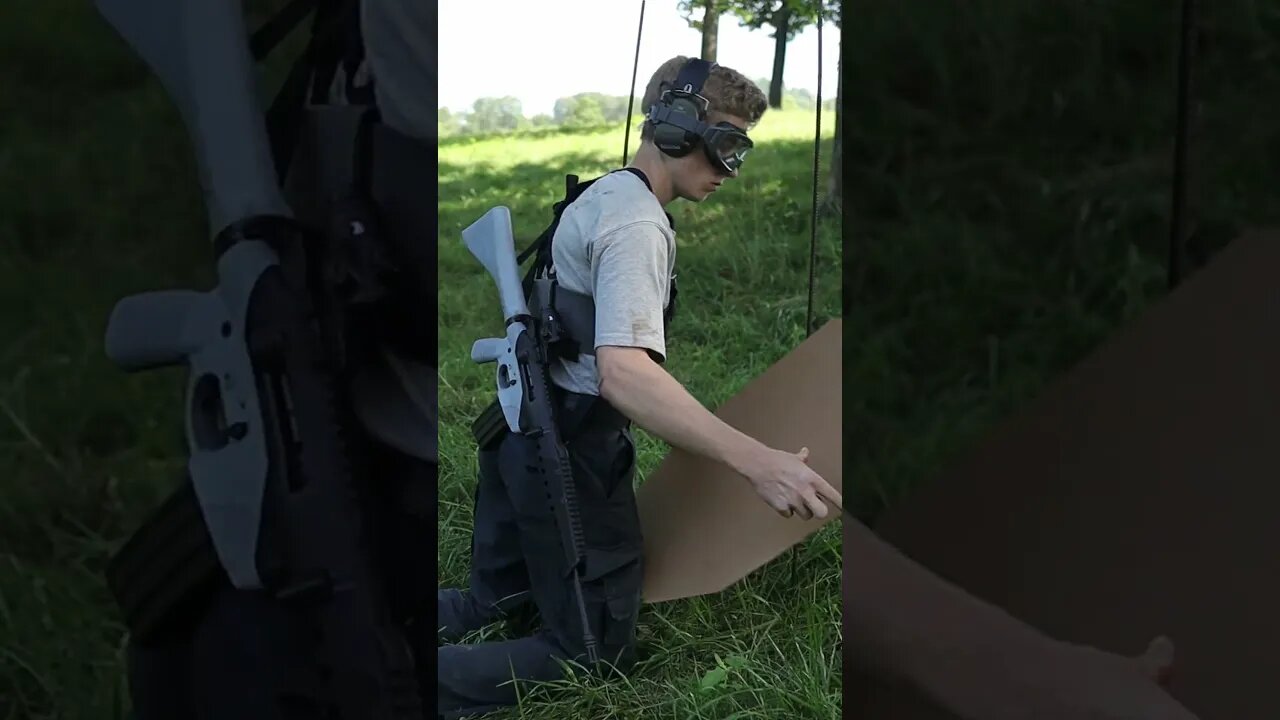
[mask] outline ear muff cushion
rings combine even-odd
[[[654,123],[654,144],[668,156],[681,157],[691,152],[699,141],[699,135],[668,122]],[[714,64],[697,58],[691,58],[680,70],[674,83],[666,87],[688,89],[695,94],[700,92]],[[691,99],[674,96],[666,104],[671,112],[687,116],[696,123],[700,123],[704,120],[700,105]]]
[[[680,157],[687,154],[694,148],[698,138],[695,134],[689,132],[671,123],[657,123],[654,129],[654,137],[655,145],[668,154],[674,157]],[[693,101],[678,97],[671,100],[669,106],[672,112],[686,115],[695,120],[701,120],[699,106]]]

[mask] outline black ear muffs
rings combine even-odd
[[[662,152],[673,157],[683,157],[694,149],[700,138],[699,128],[704,124],[709,102],[700,93],[713,65],[700,58],[691,58],[681,69],[675,81],[663,91],[658,103],[650,109],[648,119],[653,127],[653,142]]]

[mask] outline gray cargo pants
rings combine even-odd
[[[582,620],[557,526],[534,466],[536,443],[523,435],[507,434],[498,447],[481,451],[475,505],[470,590],[440,590],[437,622],[442,643],[454,643],[466,633],[527,608],[535,608],[542,628],[532,635],[508,641],[444,645],[437,650],[439,718],[455,719],[516,704],[517,690],[511,680],[546,681],[562,676],[562,660],[586,665]],[[565,393],[559,420],[569,456],[580,507],[586,560],[582,589],[589,623],[596,642],[602,671],[624,670],[634,661],[636,625],[641,603],[642,537],[633,486],[635,449],[626,419],[604,401],[592,396]]]

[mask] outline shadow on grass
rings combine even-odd
[[[994,0],[958,5],[910,1],[865,7],[852,33],[847,107],[859,109],[846,115],[846,222],[851,240],[843,279],[850,308],[845,360],[849,373],[845,421],[857,511],[868,520],[939,470],[989,429],[1164,294],[1170,223],[1178,5],[1150,0],[1122,3],[1031,4]],[[1202,11],[1190,188],[1192,259],[1202,264],[1246,227],[1280,222],[1275,155],[1279,152],[1280,16],[1246,0],[1226,0]]]
[[[770,141],[753,155],[750,169],[702,203],[674,202],[667,209],[675,217],[682,296],[681,317],[718,318],[719,326],[740,321],[766,327],[797,321],[802,327],[807,306],[811,211],[812,145],[803,141]],[[461,247],[460,231],[497,204],[511,208],[517,249],[525,249],[552,219],[552,205],[563,196],[565,175],[573,173],[585,182],[613,168],[594,153],[567,153],[542,163],[520,163],[505,167],[440,160],[440,266],[442,275],[466,280],[484,272]],[[818,324],[838,311],[841,287],[835,281],[840,263],[840,218],[819,219],[814,294]],[[704,326],[683,324],[678,340],[696,346]],[[457,321],[457,303],[442,295],[442,315]]]
[[[739,178],[729,180],[721,190],[696,207],[681,201],[667,208],[675,217],[682,244],[687,228],[690,242],[701,243],[706,236],[721,241],[733,240],[734,232],[697,233],[698,229],[730,223],[730,230],[747,231],[760,228],[762,218],[769,230],[802,234],[810,228],[812,173],[812,141],[773,140],[759,146]],[[552,204],[564,196],[564,176],[575,173],[584,182],[620,166],[593,153],[565,153],[541,163],[524,163],[498,168],[483,164],[469,166],[442,160],[439,164],[439,205],[443,229],[463,226],[493,205],[502,204],[510,206],[518,234],[539,231],[549,222]],[[820,167],[819,193],[825,192],[826,168]],[[825,218],[819,223],[838,227],[837,218]],[[824,157],[830,153],[830,140],[824,142]],[[526,228],[522,223],[527,217],[533,225]]]

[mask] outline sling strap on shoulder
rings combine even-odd
[[[306,105],[326,102],[330,88],[341,67],[346,77],[345,94],[352,103],[370,106],[375,105],[373,84],[357,86],[354,81],[356,71],[365,57],[360,21],[360,0],[293,0],[252,34],[249,48],[255,61],[262,60],[314,11],[308,44],[291,69],[266,113],[266,124],[278,176],[283,178],[290,167]]]
[[[523,287],[531,312],[542,326],[538,334],[540,342],[545,342],[553,355],[572,360],[580,356],[595,356],[595,304],[594,297],[567,289],[556,280],[552,252],[552,243],[564,211],[600,178],[582,182],[577,175],[570,174],[566,176],[564,197],[553,205],[553,217],[551,222],[530,245],[519,254],[517,261],[521,265],[532,255],[534,260],[523,280]],[[509,430],[500,406],[495,399],[472,423],[472,433],[481,450],[492,450]],[[670,279],[669,301],[664,311],[664,333],[675,315],[677,291],[675,276]],[[611,172],[632,172],[649,187],[648,178],[637,168],[622,168]]]
[[[565,352],[583,355],[594,355],[595,319],[594,299],[590,296],[566,289],[556,281],[553,264],[552,247],[554,238],[564,211],[600,178],[581,182],[576,174],[566,175],[565,196],[554,204],[552,222],[518,257],[518,263],[523,264],[531,254],[535,260],[524,277],[523,288],[532,308],[539,307],[553,310],[562,326],[566,341],[562,346]],[[670,280],[669,302],[664,310],[664,332],[674,317],[678,290],[674,275]],[[632,173],[649,187],[649,180],[640,169],[627,167],[611,171]],[[536,285],[539,280],[547,281],[545,286]]]

